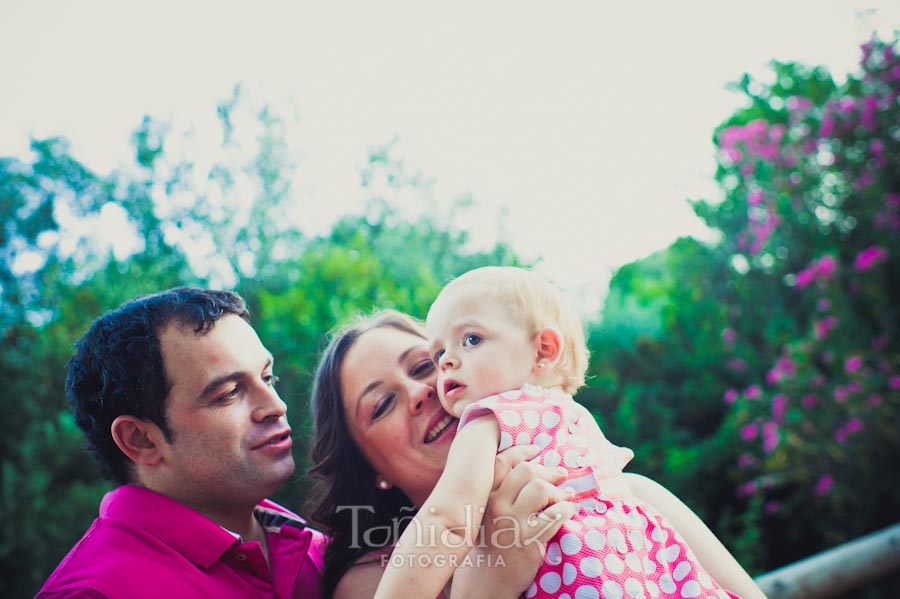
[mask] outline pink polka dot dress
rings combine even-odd
[[[633,458],[632,450],[614,445],[607,440],[589,412],[566,393],[527,385],[520,389],[489,397],[469,405],[461,416],[460,428],[476,417],[493,414],[500,426],[499,452],[513,445],[534,444],[542,448],[535,461],[552,467],[563,465],[570,473],[565,485],[575,488],[579,511],[560,529],[547,546],[547,552],[534,582],[525,594],[525,598],[594,599],[737,599],[735,595],[721,588],[703,569],[682,538],[658,511],[632,497],[621,476],[623,467]]]

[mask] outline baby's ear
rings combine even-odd
[[[538,331],[533,337],[536,348],[536,360],[538,364],[550,364],[556,362],[560,356],[561,352],[561,334],[555,328],[547,327]]]

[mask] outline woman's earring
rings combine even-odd
[[[540,368],[544,368],[546,365],[546,363],[542,361],[538,363],[538,367]]]
[[[390,489],[393,485],[388,481],[378,475],[376,485],[381,490],[386,490]]]

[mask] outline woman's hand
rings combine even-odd
[[[571,492],[557,487],[566,477],[565,471],[526,462],[540,453],[537,446],[514,446],[497,455],[493,487],[482,522],[482,531],[476,547],[472,550],[453,576],[452,593],[453,598],[482,597],[489,588],[491,597],[519,597],[533,581],[545,553],[546,544],[559,529],[577,510],[575,504],[565,500],[571,497]]]

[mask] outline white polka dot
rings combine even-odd
[[[505,410],[501,412],[500,417],[501,422],[507,426],[512,427],[518,426],[521,421],[519,414],[517,412],[510,410]]]
[[[562,556],[559,543],[553,542],[547,546],[547,550],[545,558],[545,561],[550,564],[555,565],[562,563]]]
[[[561,587],[561,580],[559,575],[555,572],[546,572],[540,579],[540,586],[543,591],[549,593],[554,593]]]
[[[564,593],[560,595],[558,599],[572,599],[570,595],[568,593]]]
[[[615,574],[621,574],[624,570],[625,566],[621,558],[614,554],[610,553],[606,555],[604,562],[607,570]]]
[[[627,594],[631,597],[637,597],[643,594],[644,589],[642,584],[637,579],[633,578],[628,578],[625,582],[624,587]]]
[[[666,548],[661,548],[657,551],[656,556],[656,560],[659,562],[671,562],[675,560],[680,553],[680,545],[673,545]]]
[[[581,458],[581,454],[578,451],[569,449],[565,452],[563,460],[566,466],[571,468],[575,468],[579,467],[579,459]]]
[[[651,597],[655,598],[660,595],[660,590],[658,586],[654,582],[649,580],[645,580],[645,586],[649,593],[650,593]]]
[[[533,597],[537,594],[537,587],[535,583],[532,583],[530,587],[526,590],[525,597],[529,599]]]
[[[697,574],[698,581],[706,588],[710,589],[714,587],[714,585],[709,575],[705,571],[701,569]]]
[[[522,395],[521,390],[512,390],[501,393],[500,396],[506,399],[510,399],[515,400],[519,399]]]
[[[629,516],[621,511],[621,509],[617,509],[610,512],[609,516],[614,520],[619,523],[625,525],[631,525],[631,520]]]
[[[547,411],[543,413],[541,420],[543,427],[546,429],[551,429],[555,426],[560,422],[560,416],[555,412]]]
[[[643,534],[639,531],[635,530],[630,530],[628,534],[628,538],[633,549],[638,551],[641,550],[644,544],[644,538]]]
[[[624,535],[621,530],[617,528],[613,528],[608,532],[607,537],[609,544],[619,552],[623,554],[627,552],[627,543]]]
[[[568,436],[564,428],[560,428],[556,434],[556,441],[558,446],[561,446],[567,442]]]
[[[684,585],[681,590],[681,595],[686,599],[694,598],[699,596],[701,592],[701,588],[699,584],[696,580],[688,580]]]
[[[567,555],[576,555],[581,549],[582,545],[581,541],[577,535],[569,533],[563,535],[560,541],[560,546],[563,553]]]
[[[690,574],[691,570],[691,564],[686,561],[682,561],[677,565],[673,571],[673,578],[677,581],[681,581]]]
[[[602,585],[602,592],[604,599],[621,599],[623,595],[622,587],[616,582],[611,580],[606,580]]]
[[[564,524],[564,529],[578,532],[582,530],[584,526],[580,522],[576,521],[570,521]]]
[[[576,590],[574,595],[574,599],[599,599],[599,592],[594,586],[583,585]]]
[[[633,552],[629,552],[625,557],[625,563],[628,568],[633,571],[640,573],[642,572],[642,566],[641,561],[637,554]]]
[[[552,438],[547,432],[542,432],[535,436],[534,444],[541,448],[543,448],[550,444]]]
[[[676,588],[675,582],[674,582],[669,574],[663,574],[659,580],[659,585],[662,591],[662,592],[670,594],[675,592]]]
[[[577,576],[577,571],[575,567],[572,563],[567,562],[563,566],[563,574],[562,579],[564,584],[569,585],[574,581]]]
[[[585,543],[593,550],[601,550],[606,544],[606,539],[602,532],[595,530],[590,530],[585,533],[584,538]]]
[[[531,444],[531,438],[529,432],[523,431],[517,434],[516,441],[516,445],[527,445]]]
[[[559,465],[560,461],[560,455],[554,450],[550,450],[545,453],[543,457],[543,462],[545,466],[551,467],[555,467]]]
[[[500,435],[500,439],[498,447],[498,451],[501,451],[512,446],[513,442],[512,436],[508,432],[502,431]]]
[[[645,557],[643,561],[643,569],[644,573],[649,575],[656,571],[657,567],[657,563],[650,559]]]
[[[593,516],[588,516],[584,518],[584,523],[589,526],[596,527],[601,527],[605,526],[606,522],[606,518],[599,516],[595,516],[591,515]]]
[[[644,515],[636,511],[634,511],[631,513],[634,526],[640,531],[643,536],[648,524],[648,520]]]
[[[655,527],[651,535],[652,540],[658,543],[664,543],[668,538],[668,532],[664,529],[660,527]]]
[[[532,409],[524,410],[523,418],[525,425],[532,429],[536,428],[540,421],[540,416],[536,411]]]
[[[603,571],[602,563],[595,557],[588,557],[581,560],[579,567],[583,575],[589,578],[595,578],[601,575]]]

